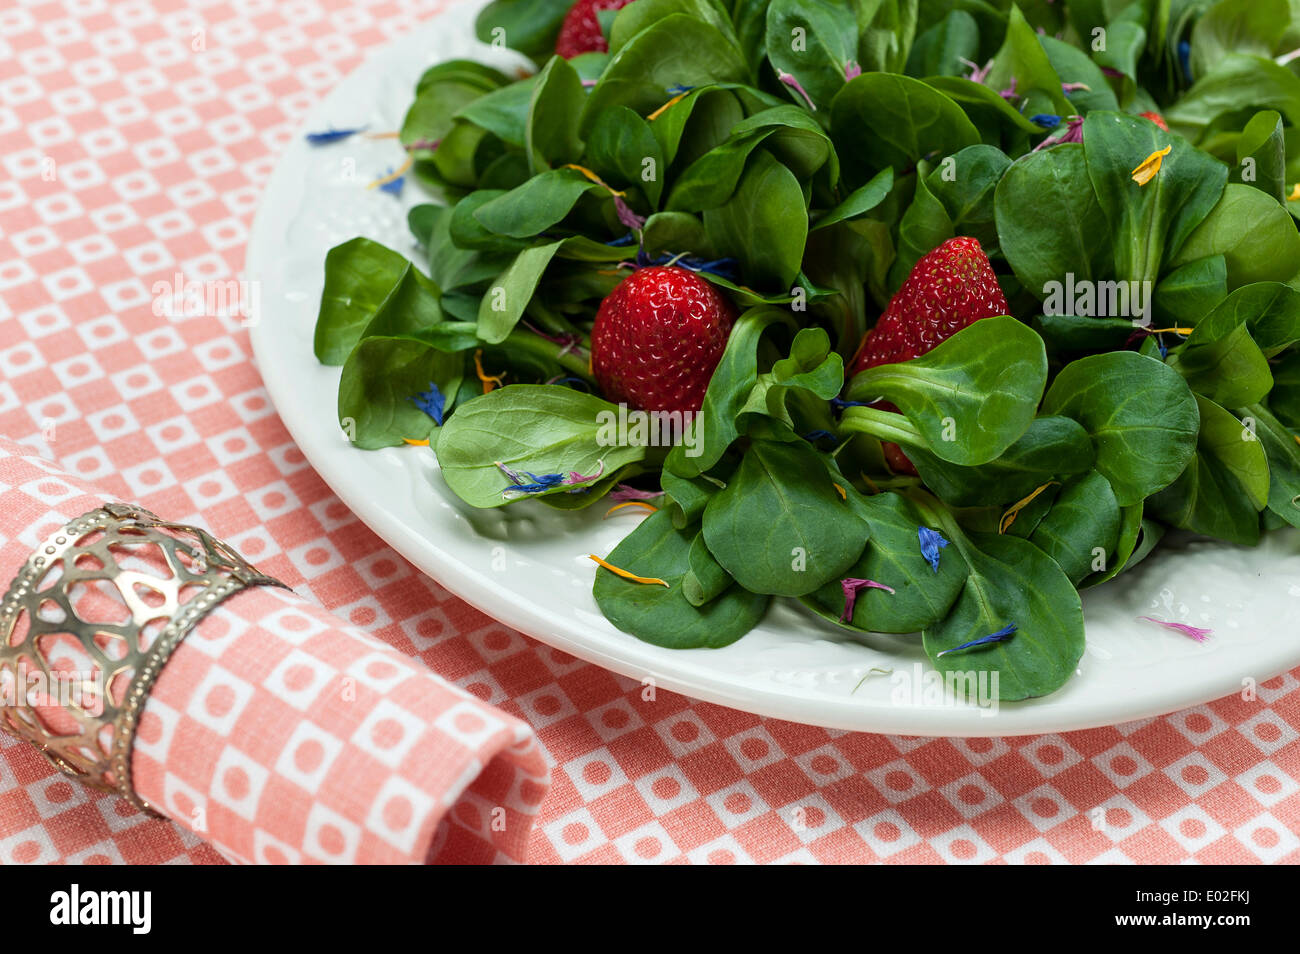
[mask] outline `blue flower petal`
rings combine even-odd
[[[1017,625],[1012,623],[992,634],[959,645],[935,654],[937,659],[947,654],[977,647],[1005,641],[1011,638],[1017,630]]]
[[[918,537],[921,554],[936,574],[939,570],[940,560],[940,550],[948,546],[949,542],[938,532],[930,528],[922,526],[918,528]]]
[[[407,398],[432,418],[438,426],[442,426],[444,421],[445,397],[434,383],[430,381],[428,390]]]
[[[332,129],[309,133],[305,135],[306,142],[314,146],[320,146],[343,140],[364,131],[366,126],[347,129]]]

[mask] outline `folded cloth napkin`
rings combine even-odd
[[[260,863],[373,863],[523,861],[535,813],[548,784],[547,760],[531,728],[431,674],[416,662],[287,590],[262,585],[237,592],[209,612],[171,655],[150,693],[136,735],[132,765],[136,793],[176,823],[196,833],[232,861]],[[0,438],[0,594],[36,546],[63,524],[112,500],[21,446]]]

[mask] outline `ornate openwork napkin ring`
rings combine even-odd
[[[157,813],[135,792],[130,775],[134,735],[149,692],[175,647],[215,605],[246,586],[285,585],[259,572],[226,545],[197,527],[166,522],[144,509],[111,502],[74,520],[47,538],[27,560],[0,603],[0,687],[3,691],[0,728],[37,746],[56,768],[92,787],[117,792],[143,811]],[[70,660],[77,672],[66,672]]]

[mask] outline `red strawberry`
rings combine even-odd
[[[1159,113],[1151,111],[1146,111],[1139,114],[1141,118],[1148,119],[1164,131],[1168,133],[1169,129],[1165,120]]]
[[[607,398],[644,411],[699,411],[711,376],[722,356],[736,313],[734,306],[708,282],[695,273],[679,267],[646,267],[633,272],[604,299],[597,313],[592,334],[592,370]]]
[[[565,17],[556,43],[556,53],[567,60],[584,52],[606,52],[608,48],[607,41],[600,27],[597,12],[603,10],[619,10],[632,0],[577,0]]]
[[[925,353],[978,319],[1008,314],[1009,308],[989,261],[976,238],[958,237],[947,241],[921,258],[915,265],[872,331],[867,334],[850,364],[850,376],[870,367],[909,360]],[[895,470],[915,474],[914,468],[897,445],[886,443],[885,448],[888,461]]]

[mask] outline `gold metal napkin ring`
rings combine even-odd
[[[57,733],[21,690],[0,702],[0,728],[35,745],[60,771],[92,787],[117,792],[143,812],[157,814],[133,789],[131,759],[136,729],[149,692],[173,650],[215,605],[246,586],[287,586],[259,572],[233,550],[198,527],[165,522],[145,509],[111,502],[77,518],[47,538],[27,560],[0,602],[0,677],[17,689],[33,678],[50,685],[63,677],[53,671],[43,641],[70,637],[95,668],[98,705],[87,707],[83,698],[53,704],[79,727],[75,733]],[[74,607],[73,591],[77,584],[95,586],[120,596],[130,614],[125,622],[82,619]],[[166,578],[120,566],[150,547],[165,561],[171,576]],[[162,624],[141,649],[141,633],[149,623]],[[193,587],[199,590],[182,603],[181,594]]]

